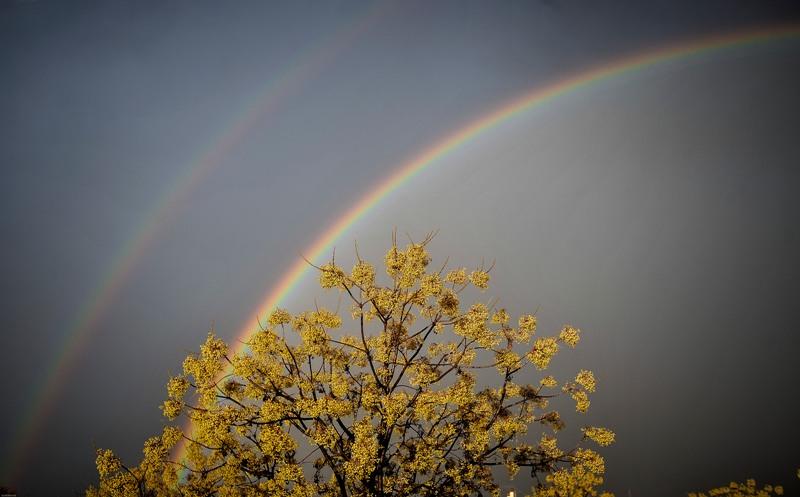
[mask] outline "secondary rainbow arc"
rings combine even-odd
[[[47,413],[52,411],[55,401],[79,355],[85,348],[93,333],[137,265],[157,237],[175,216],[178,209],[209,174],[222,164],[226,155],[244,140],[253,128],[309,80],[330,64],[333,59],[389,11],[391,3],[379,2],[360,13],[349,23],[321,42],[313,45],[296,57],[288,67],[274,77],[222,126],[219,134],[190,161],[184,172],[174,179],[157,200],[147,211],[133,233],[112,260],[110,266],[61,338],[54,355],[36,386],[32,389],[35,393],[27,405],[23,407],[18,427],[14,431],[14,438],[8,442],[5,459],[0,460],[0,477],[12,482],[18,478],[34,447]]]
[[[354,224],[386,196],[449,153],[482,133],[507,120],[559,98],[596,84],[659,64],[691,57],[695,57],[728,49],[784,39],[800,38],[800,24],[791,24],[751,29],[679,43],[627,57],[570,76],[543,87],[537,88],[488,113],[431,145],[409,161],[396,168],[394,173],[351,207],[304,252],[306,260],[316,262],[330,254],[335,243]],[[248,317],[245,324],[239,329],[235,340],[240,344],[235,352],[240,353],[246,349],[247,338],[260,327],[259,318],[266,315],[281,304],[291,293],[312,267],[302,258],[298,258],[277,283],[262,299],[260,304]],[[177,460],[185,459],[186,443],[182,442],[176,447],[174,454]],[[186,432],[190,431],[191,425],[187,423]]]

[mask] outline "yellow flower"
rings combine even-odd
[[[582,429],[585,437],[590,439],[602,446],[606,446],[610,445],[614,442],[615,438],[615,434],[611,431],[607,429],[603,428],[595,427],[587,427]]]
[[[200,347],[201,354],[201,358],[206,361],[218,361],[226,356],[228,349],[226,344],[211,333],[209,333],[206,342]]]
[[[488,283],[490,279],[489,273],[483,270],[478,270],[471,272],[469,278],[470,282],[476,287],[482,290],[488,288]]]
[[[535,333],[537,325],[537,320],[536,316],[527,314],[521,316],[518,321],[518,325],[520,330],[525,332],[531,334]]]
[[[590,403],[588,396],[585,391],[580,390],[572,392],[571,396],[576,402],[576,411],[579,412],[584,413],[588,410]]]
[[[577,449],[574,456],[577,463],[578,462],[588,470],[595,474],[601,474],[605,471],[604,460],[599,454],[589,449]]]
[[[307,434],[312,441],[319,446],[325,448],[330,449],[334,448],[339,439],[339,436],[335,429],[330,426],[319,423],[315,423],[314,428],[307,433]]]
[[[459,300],[456,294],[452,291],[446,288],[442,293],[438,300],[438,304],[444,314],[452,317],[458,314]]]
[[[505,309],[500,309],[494,313],[492,317],[492,322],[496,324],[500,324],[504,325],[508,323],[509,319],[509,315],[507,313]]]
[[[320,268],[320,275],[319,280],[322,288],[331,288],[343,286],[345,282],[345,275],[341,268],[340,268],[331,262],[324,265]]]
[[[405,263],[405,253],[399,250],[396,246],[392,246],[385,256],[384,260],[387,274],[392,277],[398,275]]]
[[[353,268],[350,276],[353,282],[363,288],[371,287],[374,283],[375,274],[375,270],[373,266],[367,262],[363,261],[359,261]]]
[[[143,453],[146,461],[155,462],[167,457],[168,452],[163,445],[160,437],[151,437],[144,443]]]
[[[461,406],[466,405],[474,399],[474,390],[475,380],[471,375],[464,373],[459,376],[455,384],[449,388],[448,402]]]
[[[336,397],[343,398],[346,396],[349,390],[349,384],[347,378],[343,375],[337,372],[332,375],[331,380],[331,391]]]
[[[476,430],[470,430],[467,437],[464,441],[464,449],[469,452],[475,453],[479,453],[487,449],[489,441],[489,432],[486,430],[474,429]]]
[[[558,345],[555,338],[550,337],[545,338],[539,338],[536,340],[532,349],[528,354],[529,359],[539,370],[543,370],[547,368],[552,358],[558,351]]]
[[[309,315],[309,321],[330,329],[336,329],[340,327],[342,323],[341,317],[324,308],[320,308]]]
[[[559,338],[570,346],[574,348],[580,340],[580,330],[568,325],[563,327],[559,335]]]
[[[558,458],[564,453],[557,446],[557,440],[554,438],[543,434],[539,443],[539,447],[542,452],[547,456],[554,459]]]
[[[552,388],[556,386],[558,384],[556,380],[553,376],[548,375],[543,378],[540,382],[541,385],[548,388]]]
[[[426,363],[418,363],[412,365],[409,369],[410,378],[409,383],[414,386],[427,385],[437,380],[439,376],[439,372],[428,364]]]
[[[424,273],[426,268],[430,261],[430,259],[423,244],[410,244],[406,247],[404,264],[402,268],[402,276],[399,282],[400,286],[407,288],[413,285],[416,281],[420,279]]]
[[[504,350],[496,353],[496,367],[500,373],[504,373],[507,370],[514,370],[521,367],[520,358],[513,350]]]
[[[783,495],[784,491],[783,487],[778,485],[775,486],[767,484],[760,489],[758,488],[754,479],[748,479],[743,483],[731,482],[726,486],[709,489],[707,493],[699,492],[695,492],[689,493],[689,496],[702,497],[716,497],[729,495],[733,497],[769,497],[773,495],[779,496]]]
[[[368,476],[372,471],[377,463],[378,441],[373,427],[368,419],[364,418],[356,423],[353,430],[355,438],[351,446],[351,456],[349,460],[343,464],[347,474],[356,480],[362,479]]]
[[[596,389],[596,382],[594,376],[592,372],[587,370],[581,370],[578,374],[576,378],[576,382],[585,388],[589,392],[594,392]]]
[[[505,386],[505,390],[507,398],[511,398],[515,397],[520,396],[521,390],[522,390],[520,386],[512,382],[508,382]]]
[[[178,483],[179,478],[176,470],[175,466],[171,465],[165,465],[162,475],[162,479],[164,483],[167,487],[175,487]]]
[[[171,420],[176,418],[180,415],[183,406],[182,402],[172,399],[168,399],[161,405],[162,411],[164,416]]]
[[[451,270],[445,277],[445,281],[451,283],[455,285],[464,285],[467,281],[467,274],[465,268],[460,268],[455,270]]]
[[[179,428],[171,426],[166,426],[163,431],[162,436],[162,441],[163,445],[167,448],[171,448],[183,437],[183,433]]]
[[[172,378],[168,381],[167,388],[168,396],[172,399],[177,400],[181,399],[185,394],[189,386],[188,380],[183,376],[177,376]]]
[[[107,449],[97,449],[96,465],[99,475],[102,477],[109,475],[121,469],[121,463],[111,450]]]
[[[284,309],[280,308],[275,308],[268,318],[268,323],[272,326],[276,326],[290,323],[292,318],[289,312]]]
[[[442,284],[438,273],[434,273],[432,274],[427,274],[422,277],[420,283],[420,288],[421,292],[424,297],[431,296],[439,295],[442,290]]]

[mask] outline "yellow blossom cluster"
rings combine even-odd
[[[333,288],[341,286],[346,283],[346,279],[344,271],[332,262],[331,262],[324,265],[320,270],[320,275],[319,280],[322,288]]]
[[[575,347],[580,339],[580,330],[568,325],[563,327],[559,334],[559,339],[571,347]]]
[[[471,272],[469,278],[470,282],[477,288],[483,290],[488,288],[488,284],[490,279],[489,273],[486,271],[481,269]]]
[[[358,261],[352,269],[350,277],[354,284],[363,289],[367,289],[373,286],[375,278],[375,270],[373,266],[367,262],[363,261]]]
[[[587,427],[582,429],[585,437],[592,440],[598,444],[602,446],[607,446],[612,444],[615,440],[615,434],[611,431],[607,429],[598,427]]]
[[[550,388],[556,387],[558,384],[557,380],[552,376],[551,375],[547,375],[540,380],[540,384],[545,387]]]
[[[784,495],[784,490],[782,486],[767,484],[760,488],[757,485],[755,479],[749,479],[742,483],[738,482],[732,482],[725,486],[714,488],[704,492],[692,492],[688,493],[688,497],[717,497],[721,496],[730,497],[767,497],[780,496]],[[800,479],[800,470],[798,470],[798,476]]]
[[[586,391],[590,392],[594,392],[596,389],[596,381],[594,375],[591,371],[585,370],[581,370],[576,377],[576,382],[583,387]]]
[[[455,286],[462,286],[466,284],[468,280],[467,272],[466,268],[458,268],[460,269],[455,269],[448,272],[445,277],[445,282],[451,283]]]
[[[353,429],[354,435],[354,439],[351,446],[350,457],[344,464],[344,471],[349,477],[357,480],[369,477],[377,463],[376,459],[379,447],[375,431],[369,419],[365,418],[355,424]]]
[[[519,329],[527,333],[532,335],[536,330],[537,324],[537,320],[536,316],[527,314],[519,317],[518,322]]]
[[[103,450],[98,449],[97,453],[96,464],[97,470],[101,477],[112,474],[120,470],[121,464],[118,458],[114,455],[112,451],[107,449]]]
[[[597,497],[613,497],[609,492],[599,493],[597,489],[603,482],[603,474],[605,470],[604,462],[602,457],[590,450],[584,449],[578,449],[570,458],[571,466],[557,469],[545,477],[546,483],[535,489],[534,496],[539,497]]]
[[[528,354],[529,359],[538,369],[543,370],[547,368],[551,360],[556,354],[558,351],[558,344],[556,339],[551,337],[547,337],[545,338],[538,338],[535,342],[533,347]]]
[[[268,322],[270,326],[277,326],[290,323],[292,318],[289,312],[284,309],[275,308],[268,318]]]

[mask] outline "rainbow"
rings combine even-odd
[[[305,253],[308,260],[314,262],[330,255],[334,243],[380,201],[452,151],[470,141],[480,134],[520,114],[602,82],[663,63],[717,52],[727,49],[750,45],[800,37],[800,25],[793,24],[740,31],[671,45],[617,60],[557,81],[549,85],[534,90],[515,99],[439,140],[407,162],[396,168],[394,173],[347,210],[334,225],[318,237]],[[248,337],[260,327],[259,317],[267,314],[287,299],[311,267],[304,259],[299,258],[268,293],[262,298],[261,303],[248,317],[236,336],[236,341],[240,344],[235,352],[240,353],[246,350]],[[186,444],[182,443],[175,450],[174,454],[179,461],[186,457]],[[191,428],[190,424],[186,428],[187,434]]]
[[[7,456],[12,459],[1,465],[3,481],[17,481],[38,440],[46,415],[52,412],[57,396],[93,333],[137,265],[157,237],[170,223],[198,185],[214,170],[222,164],[226,155],[245,140],[252,129],[278,108],[280,104],[298,91],[304,83],[312,79],[330,65],[334,59],[389,11],[390,3],[383,2],[375,4],[342,28],[304,52],[287,69],[269,82],[267,86],[251,99],[224,125],[216,140],[194,158],[147,212],[139,226],[113,259],[109,268],[59,342],[54,358],[46,362],[49,366],[33,389],[34,394],[29,404],[24,407]]]

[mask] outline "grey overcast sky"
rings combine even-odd
[[[233,340],[244,319],[301,253],[360,198],[429,145],[526,92],[599,65],[673,44],[725,33],[800,22],[796,2],[707,1],[507,2],[122,2],[0,1],[0,349],[4,355],[0,387],[0,485],[14,485],[22,496],[72,496],[96,481],[94,448],[110,447],[130,462],[138,459],[143,441],[160,430],[165,381],[213,327],[220,336]],[[386,197],[337,241],[337,259],[348,260],[355,238],[364,254],[379,259],[394,228],[420,238],[431,229],[440,231],[430,250],[435,259],[468,265],[496,259],[492,291],[512,313],[539,308],[543,332],[570,321],[586,331],[581,347],[559,358],[556,371],[593,368],[600,382],[588,422],[614,428],[619,441],[606,451],[608,489],[620,496],[665,497],[749,477],[781,483],[798,495],[798,330],[793,318],[800,298],[800,200],[800,40],[794,37],[665,63],[591,86],[508,120],[451,153]],[[284,303],[291,310],[302,310],[318,294],[309,278]]]

